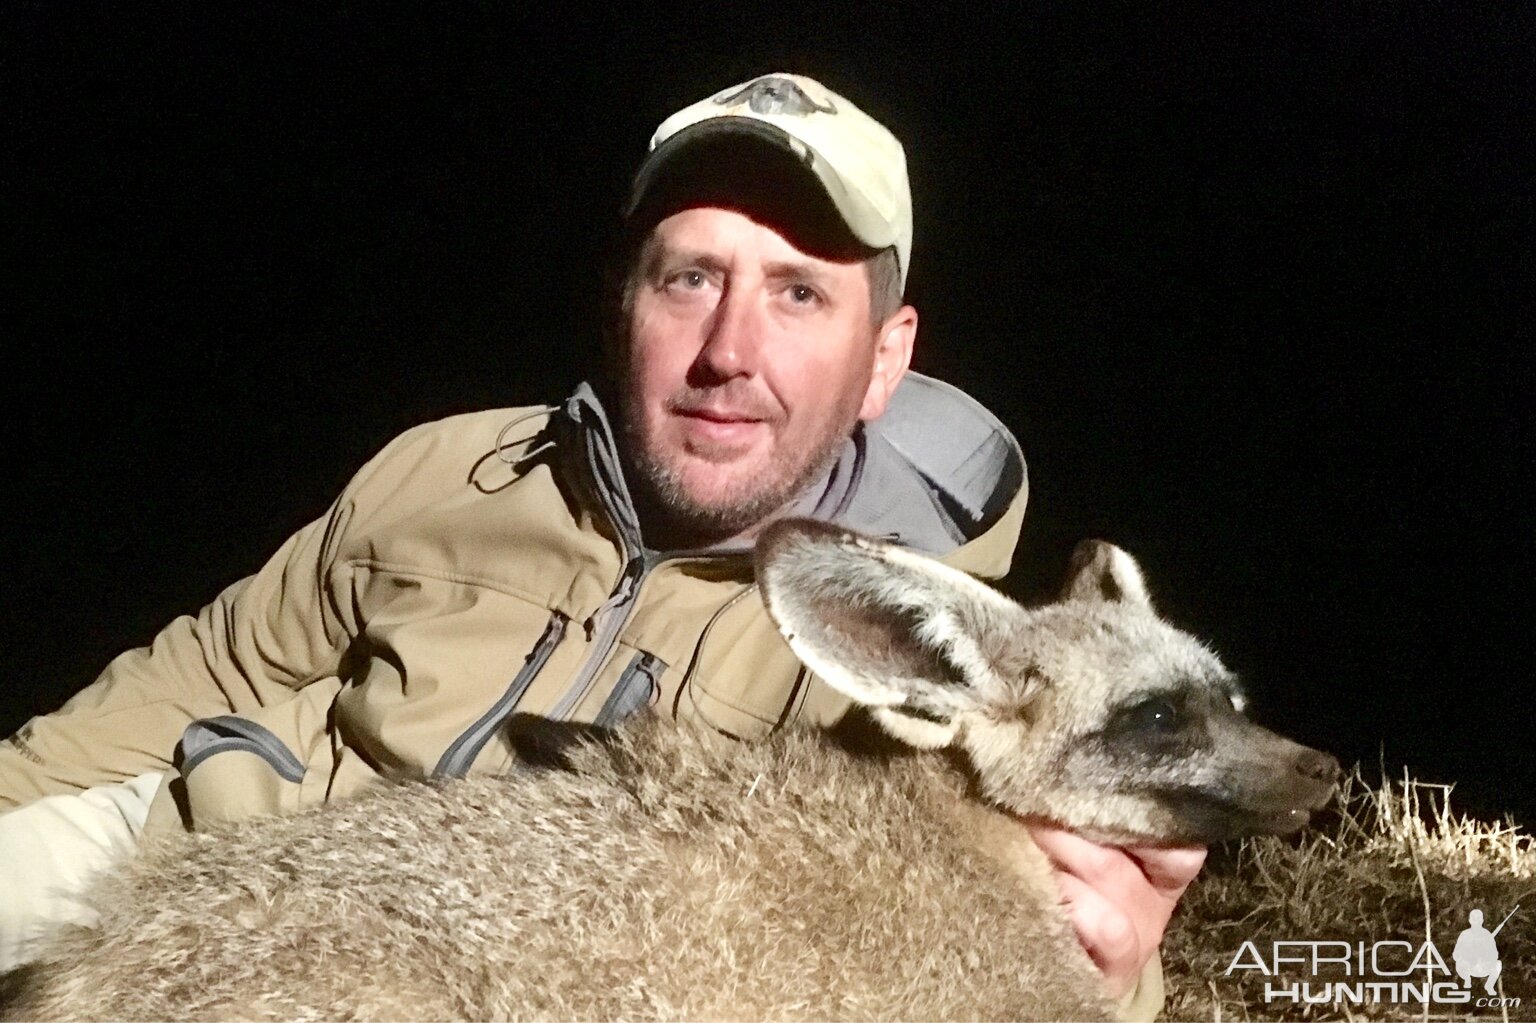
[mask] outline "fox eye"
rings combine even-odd
[[[1127,726],[1135,730],[1167,733],[1177,730],[1181,723],[1178,710],[1170,701],[1163,699],[1150,699],[1134,706],[1124,712],[1124,721]]]

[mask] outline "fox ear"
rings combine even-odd
[[[1067,579],[1060,594],[1063,600],[1086,600],[1119,601],[1151,607],[1151,601],[1140,567],[1132,556],[1121,548],[1101,540],[1084,540],[1077,545],[1071,556]]]
[[[827,683],[873,711],[888,731],[917,746],[941,746],[954,737],[958,713],[979,708],[1004,693],[989,654],[1024,612],[1016,604],[963,573],[925,557],[822,523],[806,520],[785,520],[771,526],[757,541],[758,579],[770,614],[798,656]]]

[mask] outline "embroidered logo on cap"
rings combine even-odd
[[[727,96],[716,97],[713,102],[725,106],[735,106],[745,102],[752,112],[759,115],[779,115],[806,116],[815,112],[835,114],[837,109],[829,102],[824,106],[817,103],[795,82],[787,78],[768,76],[753,81],[738,91]]]

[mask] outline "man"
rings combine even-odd
[[[1502,969],[1495,938],[1498,930],[1502,928],[1502,923],[1491,933],[1483,926],[1484,916],[1480,908],[1469,911],[1469,927],[1461,932],[1453,949],[1455,968],[1464,988],[1470,988],[1473,977],[1486,978],[1485,989],[1488,995],[1495,994],[1496,985]]]
[[[782,514],[814,515],[921,549],[983,577],[1006,573],[1025,506],[1025,468],[1016,441],[992,415],[954,388],[907,372],[918,316],[901,298],[911,253],[911,213],[903,150],[886,129],[811,79],[772,74],[724,91],[664,121],[638,174],[606,300],[611,378],[550,408],[470,414],[406,432],[359,472],[327,514],[292,537],[258,573],[231,586],[198,615],[173,621],[149,647],[121,655],[89,689],[0,745],[0,807],[21,807],[0,818],[1,956],[71,908],[55,896],[131,846],[139,831],[291,810],[351,794],[378,777],[453,776],[504,769],[551,719],[611,725],[646,705],[750,740],[796,718],[833,724],[847,704],[807,674],[780,639],[752,586],[749,544],[765,523]],[[1162,998],[1154,952],[1174,903],[1201,863],[1202,850],[1126,853],[1040,826],[1038,843],[1057,863],[1080,936],[1133,1016],[1151,1018]]]

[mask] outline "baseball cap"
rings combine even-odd
[[[904,150],[889,130],[839,95],[809,77],[776,72],[738,84],[680,110],[661,123],[650,141],[648,155],[637,173],[625,216],[633,212],[653,182],[677,154],[701,139],[719,139],[732,133],[761,139],[788,150],[819,182],[845,225],[859,242],[874,249],[896,248],[903,288],[909,268],[912,239],[911,199]]]

